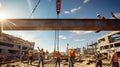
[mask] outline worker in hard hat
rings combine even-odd
[[[100,49],[97,49],[96,60],[96,67],[98,67],[98,66],[102,67],[102,54],[100,53]]]
[[[118,56],[116,52],[115,53],[115,48],[111,48],[111,58],[110,62],[112,66],[113,67],[119,67]]]
[[[74,65],[75,53],[73,49],[71,47],[68,52],[68,67],[74,67]]]
[[[27,55],[28,57],[28,64],[32,65],[33,54],[32,50],[29,50]]]
[[[61,55],[59,51],[60,50],[56,51],[55,56],[55,67],[57,67],[57,63],[58,65],[58,67],[60,67],[60,61]]]
[[[105,17],[99,14],[97,14],[98,19],[105,19]]]
[[[36,67],[40,67],[40,60],[42,63],[42,67],[44,67],[44,63],[45,53],[43,48],[40,50],[39,48],[39,57],[38,66]]]
[[[20,57],[20,61],[23,62],[25,60],[23,60],[25,56],[25,52],[22,52],[22,53]]]
[[[105,19],[105,17],[99,14],[95,15],[99,18],[97,19],[101,19],[101,20]],[[97,31],[96,29],[96,33],[100,32],[99,28]]]

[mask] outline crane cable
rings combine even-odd
[[[57,49],[59,52],[59,30],[55,32],[57,32]]]
[[[59,52],[59,30],[56,31],[57,35],[56,37],[57,39],[57,49]],[[59,15],[57,15],[57,19],[59,19]]]
[[[59,19],[59,17],[61,6],[61,0],[56,0],[56,7],[57,19]],[[59,30],[55,31],[57,32],[57,49],[59,52]]]
[[[59,30],[55,30],[55,43],[54,50],[56,50],[56,46],[58,51],[59,51]],[[56,0],[56,7],[57,19],[59,19],[60,10],[61,8],[61,0]]]
[[[55,35],[54,46],[54,54],[56,51],[56,32],[55,30]]]
[[[54,48],[54,53],[57,49],[58,52],[59,48],[59,30],[55,30],[55,35]]]
[[[41,0],[39,0],[36,5],[33,9],[29,17],[31,18],[33,14],[38,6]]]

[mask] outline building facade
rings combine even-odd
[[[24,40],[20,38],[10,35],[4,33],[3,32],[1,37],[0,35],[0,56],[4,55],[11,56],[19,55],[23,52],[27,52],[29,50],[33,50],[34,48],[35,43],[34,42],[30,42],[26,40]]]
[[[109,53],[110,49],[114,47],[116,52],[117,52],[120,57],[120,31],[114,31],[110,33],[105,35],[98,38],[98,48],[100,49],[101,53],[108,55],[109,55]]]

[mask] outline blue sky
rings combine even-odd
[[[96,18],[96,14],[98,14],[98,13],[103,15],[107,18],[110,18],[111,17],[110,12],[119,13],[120,11],[119,5],[120,1],[118,0],[113,0],[115,1],[111,0],[62,0],[61,7],[61,8],[60,18]],[[32,12],[32,10],[35,6],[37,4],[38,0],[0,0],[0,12],[2,12],[6,13],[8,18],[29,18],[30,12]],[[32,17],[33,18],[56,18],[56,0],[40,0],[40,3],[37,8]]]
[[[60,13],[59,18],[77,18],[82,19],[86,18],[93,19],[97,19],[96,14],[99,14],[97,13],[104,15],[107,19],[111,19],[111,17],[110,12],[114,12],[116,16],[120,18],[120,8],[119,6],[120,0],[62,0],[61,8],[61,12]],[[93,42],[97,41],[97,38],[105,34],[111,32],[109,31],[101,31],[100,33],[96,33],[93,31],[85,31],[67,30],[61,31],[63,30],[60,31],[59,39],[60,49],[61,51],[65,51],[66,49],[66,44],[69,43],[71,47],[81,47],[86,46],[87,42],[88,43],[90,44],[93,40]],[[29,18],[31,17],[29,17],[32,11],[36,4],[37,4],[38,0],[0,0],[0,14],[6,14],[7,18]],[[22,31],[3,31],[6,33],[20,37],[26,40],[33,41],[36,43],[35,47],[35,49],[37,45],[38,46],[41,48],[43,47],[44,48],[50,50],[48,51],[53,51],[54,43],[54,38],[55,40],[54,34],[54,30],[44,30],[46,31],[41,30],[33,31],[34,30],[28,31],[24,31],[20,30]],[[31,18],[39,18],[39,19],[44,18],[57,18],[56,13],[56,4],[55,0],[41,0],[40,3],[37,8],[33,14]]]

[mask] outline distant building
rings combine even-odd
[[[74,50],[76,55],[80,55],[80,49],[82,48],[75,48]]]
[[[97,42],[93,42],[92,44],[87,45],[87,48],[83,47],[80,49],[80,53],[83,54],[95,54],[96,50],[98,47],[98,46]]]
[[[114,31],[110,33],[105,35],[98,38],[98,44],[99,48],[101,51],[101,53],[108,55],[109,55],[109,52],[108,52],[113,46],[120,57],[120,31]]]
[[[79,55],[80,53],[82,55],[86,53],[85,51],[86,51],[85,47],[81,47],[83,48],[76,48],[74,49],[75,53]]]
[[[85,54],[94,54],[94,48],[89,48],[85,50]]]
[[[88,45],[90,48],[87,48],[87,52],[93,54],[95,53],[98,48],[98,43],[96,42],[92,42],[92,44]]]
[[[79,55],[90,54],[94,54],[96,50],[96,48],[91,48],[93,47],[89,48],[81,47],[83,48],[75,48],[74,50],[77,55],[81,54]]]
[[[80,54],[85,54],[85,50],[83,46],[80,50]]]
[[[30,42],[26,40],[24,40],[20,38],[10,35],[4,33],[3,32],[1,37],[0,35],[0,56],[3,55],[11,56],[15,56],[17,53],[18,55],[21,54],[23,52],[27,52],[29,50],[33,50],[34,48],[35,43],[34,42]]]

